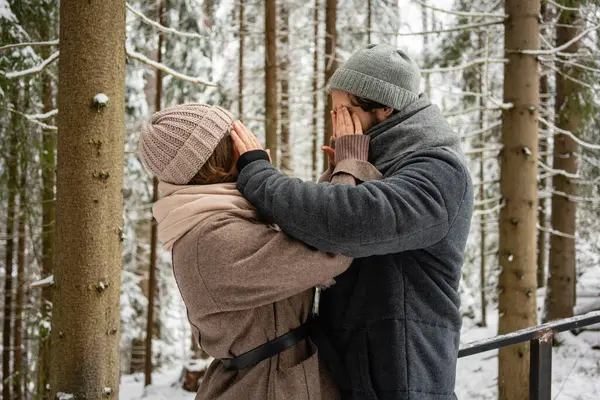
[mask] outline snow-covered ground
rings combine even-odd
[[[600,332],[584,332],[576,336],[567,332],[559,337],[563,345],[554,348],[553,361],[553,381],[552,392],[553,400],[600,400]],[[460,400],[497,399],[497,351],[492,351],[460,359],[458,363],[456,392]],[[123,377],[121,384],[120,399],[125,400],[193,400],[194,393],[184,392],[177,383],[181,369],[181,364],[152,374],[154,383],[144,391],[143,382],[143,375],[128,375]],[[490,310],[488,317],[490,324],[485,328],[476,327],[471,320],[464,320],[462,344],[494,336],[497,331],[497,313]]]

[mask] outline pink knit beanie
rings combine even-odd
[[[154,114],[150,123],[144,125],[140,134],[139,143],[139,151],[143,162],[147,169],[161,181],[178,185],[185,185],[193,178],[210,157],[223,137],[228,134],[233,121],[233,115],[221,107],[204,104],[185,104],[162,110]]]

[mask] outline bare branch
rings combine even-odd
[[[540,160],[538,160],[538,165],[552,176],[557,175],[561,175],[571,179],[579,179],[582,177],[578,174],[575,174],[569,173],[563,170],[560,170],[554,169],[550,167],[545,164]]]
[[[451,72],[461,70],[472,67],[476,65],[484,64],[489,63],[504,64],[508,62],[508,59],[493,59],[479,58],[457,66],[440,68],[424,69],[420,70],[422,74],[427,74],[447,72]]]
[[[478,154],[490,151],[498,151],[502,150],[503,146],[504,145],[497,144],[499,145],[480,148],[472,149],[465,152],[466,155],[469,155]]]
[[[128,56],[141,62],[151,66],[156,69],[160,70],[180,80],[186,81],[195,84],[202,84],[208,86],[216,87],[217,85],[214,83],[201,78],[193,77],[180,73],[170,68],[165,65],[152,60],[140,53],[134,51],[128,48],[127,53]]]
[[[573,235],[567,234],[550,228],[546,228],[539,225],[539,222],[537,225],[537,229],[541,231],[549,233],[556,236],[559,236],[571,239],[575,239],[576,237]]]
[[[417,3],[424,7],[440,12],[453,15],[460,16],[470,17],[491,18],[501,18],[505,19],[509,16],[501,14],[477,12],[464,12],[451,10],[447,10],[435,7],[428,4],[420,0],[413,0]]]
[[[143,14],[139,11],[135,9],[127,3],[126,5],[127,9],[140,18],[145,22],[150,25],[163,32],[169,33],[184,37],[201,39],[205,39],[207,36],[207,34],[201,35],[196,33],[192,33],[182,32],[177,30],[173,28],[166,27],[154,21]]]
[[[570,11],[580,11],[580,9],[578,8],[568,7],[560,4],[552,0],[546,0],[547,2],[547,3],[551,4],[556,7],[563,10]]]
[[[474,137],[490,131],[502,125],[502,121],[498,121],[487,127],[466,134],[461,136],[462,139]]]
[[[590,33],[599,30],[600,26],[595,26],[582,32],[571,40],[558,47],[552,49],[546,50],[513,50],[512,52],[523,54],[534,55],[544,55],[555,54],[567,49],[572,45],[577,42]]]
[[[19,43],[2,46],[0,47],[0,51],[7,50],[13,48],[25,47],[29,46],[33,47],[34,46],[51,46],[58,45],[60,41],[56,40],[51,40],[53,41],[37,42],[33,42]]]
[[[0,71],[0,75],[4,75],[6,78],[11,79],[25,76],[38,73],[45,69],[49,65],[59,58],[59,52],[57,51],[51,55],[48,59],[44,60],[40,65],[21,71],[8,72]]]
[[[444,33],[451,32],[459,31],[476,28],[489,26],[494,25],[499,25],[504,23],[504,20],[498,20],[492,21],[485,22],[460,25],[450,28],[428,31],[414,32],[396,33],[395,36],[409,36],[424,35]],[[386,32],[373,31],[371,32],[384,33]],[[393,35],[395,33],[388,33]]]
[[[27,120],[40,126],[44,129],[53,131],[57,131],[57,127],[55,126],[46,124],[42,122],[38,121],[38,118],[33,118],[37,116],[34,116],[28,115],[14,109],[6,107],[1,107],[4,109],[15,114],[21,115],[22,116],[26,118]],[[46,113],[49,114],[51,113]]]
[[[582,147],[594,150],[600,150],[600,144],[592,144],[585,142],[579,138],[571,132],[557,127],[553,124],[547,120],[542,117],[538,117],[539,121],[548,127],[556,132],[555,134],[563,134],[568,136],[578,143]]]

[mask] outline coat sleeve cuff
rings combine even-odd
[[[382,175],[372,164],[367,161],[360,160],[354,159],[345,159],[336,164],[335,170],[332,175],[333,176],[340,173],[344,173],[348,174],[352,176],[356,179],[363,182],[382,179]]]
[[[236,167],[239,173],[241,173],[243,169],[251,163],[258,160],[263,160],[270,161],[269,157],[267,152],[263,150],[251,150],[241,155],[236,163]]]

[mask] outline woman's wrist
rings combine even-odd
[[[364,161],[368,160],[370,138],[368,136],[360,134],[355,134],[351,135],[344,135],[336,138],[335,159],[336,164],[345,159],[354,159]]]

